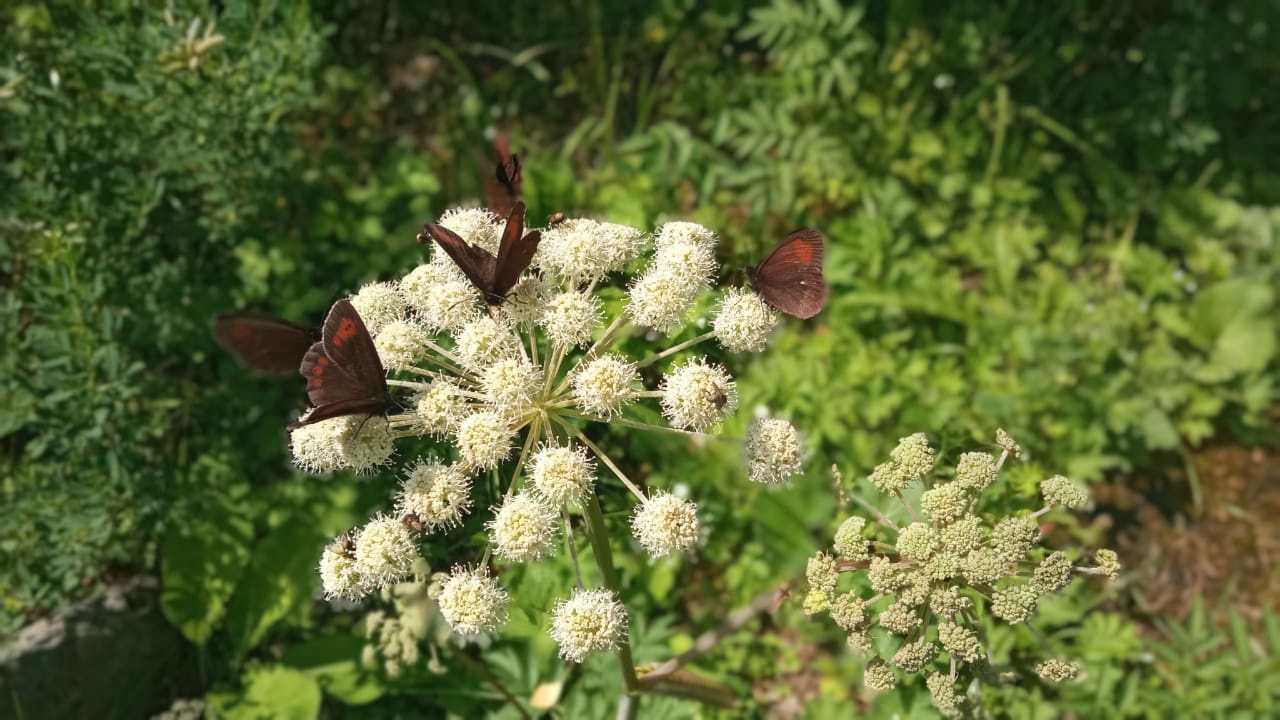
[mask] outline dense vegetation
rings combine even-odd
[[[421,256],[413,235],[450,205],[478,200],[495,127],[510,131],[525,160],[530,218],[562,210],[648,227],[665,218],[691,218],[720,231],[725,266],[745,268],[790,228],[813,223],[826,234],[832,302],[814,322],[788,321],[759,360],[720,356],[738,375],[741,407],[771,406],[808,433],[809,474],[781,492],[747,485],[730,443],[698,448],[677,438],[605,436],[639,475],[697,484],[706,545],[680,561],[622,560],[638,662],[655,662],[682,650],[733,607],[798,576],[843,518],[826,467],[863,479],[904,434],[928,431],[950,460],[1006,427],[1028,451],[1005,491],[1012,504],[1053,471],[1094,485],[1102,502],[1089,513],[1055,515],[1057,540],[1098,545],[1141,530],[1131,494],[1170,519],[1215,516],[1195,460],[1199,447],[1274,445],[1280,264],[1280,115],[1273,36],[1280,13],[1270,2],[843,3],[827,0],[522,3],[139,3],[105,0],[92,3],[27,2],[0,8],[0,325],[0,430],[4,464],[0,626],[6,634],[123,576],[162,572],[164,612],[209,659],[201,688],[220,707],[314,715],[321,705],[369,718],[439,706],[464,715],[501,709],[502,697],[476,677],[481,662],[521,699],[543,684],[564,682],[561,717],[605,717],[621,690],[609,657],[567,674],[540,626],[517,622],[474,657],[450,652],[447,632],[412,591],[357,609],[318,601],[314,568],[324,541],[374,510],[395,479],[304,478],[290,467],[282,428],[302,388],[246,374],[211,343],[209,317],[228,307],[254,307],[308,323],[361,283],[405,272]],[[1138,581],[1078,589],[1046,611],[1045,637],[1019,630],[994,640],[1006,648],[1064,647],[1086,665],[1081,680],[1055,689],[1002,689],[983,698],[991,709],[1027,717],[1274,713],[1280,639],[1265,591],[1228,610],[1150,617]],[[922,685],[875,696],[856,689],[861,670],[842,638],[789,602],[757,631],[729,637],[697,665],[733,690],[742,713],[766,713],[797,693],[812,717],[846,717],[853,706],[884,714],[929,706]],[[397,674],[358,670],[364,616],[376,607],[428,617],[422,660]],[[569,567],[520,568],[518,603],[543,608]],[[665,698],[643,706],[641,716],[684,717],[711,710]],[[1202,556],[1230,579],[1232,556]],[[1221,584],[1198,588],[1217,609]]]

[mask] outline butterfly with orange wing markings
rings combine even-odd
[[[498,133],[493,140],[497,158],[496,171],[485,179],[485,197],[488,208],[500,217],[508,214],[516,202],[522,199],[522,168],[518,155],[510,152],[509,139],[505,133]]]
[[[827,298],[827,289],[823,275],[824,246],[821,234],[813,228],[803,228],[790,234],[758,265],[747,271],[754,291],[770,305],[787,314],[803,319],[811,318],[823,309]]]
[[[531,262],[541,239],[540,231],[524,232],[524,218],[526,209],[524,203],[517,201],[510,211],[502,236],[496,257],[481,247],[468,243],[452,231],[438,224],[428,223],[425,227],[426,231],[449,256],[469,280],[483,294],[486,304],[498,306],[504,303],[507,295],[519,280],[521,275]],[[425,237],[419,235],[420,241],[425,242]]]
[[[234,356],[243,365],[251,369],[267,373],[280,374],[296,372],[306,352],[317,339],[317,333],[312,330],[281,319],[249,312],[222,313],[214,318],[213,334],[217,342]]]
[[[333,305],[324,323],[321,340],[311,345],[300,363],[299,373],[307,379],[307,393],[314,410],[288,426],[290,430],[332,418],[350,415],[367,415],[384,414],[397,405],[388,390],[384,369],[367,328],[350,301],[343,299]]]

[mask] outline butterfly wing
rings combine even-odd
[[[492,254],[482,248],[468,243],[452,231],[438,224],[430,223],[424,227],[436,242],[450,257],[475,287],[483,294],[487,295],[491,290],[494,283],[496,260]]]
[[[245,312],[219,314],[214,320],[213,333],[216,341],[243,365],[262,372],[283,374],[297,371],[304,356],[315,339],[314,333],[306,328],[277,318]]]
[[[372,340],[362,320],[350,302],[344,299],[335,303],[325,321],[321,340],[310,347],[302,360],[299,371],[307,380],[307,394],[315,410],[289,427],[294,428],[338,416],[363,413],[370,414],[384,411],[392,402],[387,389],[385,373]]]
[[[821,234],[813,228],[803,228],[792,233],[767,257],[749,273],[753,288],[766,302],[785,313],[804,319],[812,317],[822,310],[827,298],[827,290],[822,270],[824,250]]]
[[[522,195],[522,177],[521,166],[518,156],[510,152],[509,140],[505,133],[500,133],[494,137],[494,145],[497,158],[497,162],[494,173],[485,179],[485,190],[486,202],[491,210],[501,216],[506,216]]]
[[[540,242],[541,236],[539,231],[533,231],[527,234],[523,232],[526,207],[524,203],[517,201],[510,212],[504,230],[496,260],[492,292],[486,299],[500,303],[502,298],[517,284],[521,275],[529,266]]]

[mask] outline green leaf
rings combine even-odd
[[[248,719],[297,720],[312,720],[319,715],[322,697],[320,687],[314,679],[301,671],[279,665],[269,665],[250,672],[247,684],[244,703],[232,709],[226,716],[232,720]]]
[[[252,525],[222,504],[211,515],[172,527],[165,536],[160,547],[162,574],[161,608],[165,615],[192,643],[204,645],[223,616],[226,604],[245,568],[252,534]]]
[[[316,576],[314,569],[326,539],[315,524],[295,515],[268,534],[254,549],[247,572],[228,605],[226,622],[234,653],[242,655],[256,645],[271,626],[291,614],[305,617],[310,603]]]
[[[282,662],[301,671],[318,682],[325,692],[348,705],[359,705],[371,702],[382,696],[386,689],[375,674],[367,672],[361,664],[361,654],[365,644],[362,638],[349,635],[333,635],[319,637],[289,648],[282,658]]]

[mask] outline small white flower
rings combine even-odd
[[[718,423],[735,410],[737,403],[737,386],[722,366],[707,364],[702,357],[680,365],[663,379],[661,390],[663,394],[661,402],[663,413],[675,428],[690,428],[701,431]]]
[[[609,273],[620,270],[640,253],[644,246],[644,234],[638,229],[618,224],[600,222],[586,218],[567,220],[561,224],[544,230],[536,259],[539,267],[574,284],[599,280]]]
[[[426,263],[419,266],[399,281],[401,292],[424,326],[432,331],[453,330],[459,329],[479,316],[478,306],[481,299],[479,292],[451,265],[447,267],[441,263]]]
[[[457,346],[455,351],[469,369],[482,369],[501,359],[521,355],[518,341],[509,329],[488,316],[483,316],[478,319],[465,325],[456,336]]]
[[[544,280],[534,275],[523,277],[508,294],[506,300],[502,306],[502,311],[512,323],[531,323],[538,322],[542,317],[545,311],[550,292],[550,288]]]
[[[569,346],[583,345],[591,340],[592,332],[600,317],[600,302],[595,295],[570,290],[552,297],[547,304],[541,322],[546,329],[547,335],[552,341]]]
[[[799,433],[790,422],[780,419],[756,419],[748,428],[745,439],[746,463],[750,480],[763,483],[778,483],[802,472],[802,453]]]
[[[417,323],[407,320],[395,320],[384,325],[374,338],[374,343],[383,366],[390,370],[403,370],[414,365],[415,360],[424,354],[429,337],[425,330]]]
[[[741,288],[734,288],[728,292],[722,300],[719,313],[712,322],[717,338],[723,347],[733,352],[759,352],[766,348],[768,335],[777,324],[777,316],[770,306],[752,291]]]
[[[507,620],[508,594],[495,579],[489,576],[487,568],[478,567],[470,568],[456,567],[444,582],[437,599],[441,614],[456,633],[466,636],[475,636],[494,630]]]
[[[487,524],[496,554],[506,560],[521,562],[540,559],[551,554],[556,540],[558,515],[544,502],[530,494],[520,493],[510,498],[500,507],[496,509],[493,519]]]
[[[495,255],[498,251],[502,231],[505,225],[505,218],[499,218],[487,209],[479,208],[456,208],[446,211],[436,223],[452,231],[468,243],[478,246]],[[437,255],[445,255],[442,251]]]
[[[552,446],[542,447],[530,460],[529,478],[534,491],[556,506],[582,503],[592,492],[596,475],[595,464],[582,447]]]
[[[698,288],[673,273],[658,268],[639,277],[629,288],[630,301],[626,311],[636,324],[662,334],[669,334],[683,325],[686,315],[696,299]]]
[[[577,587],[569,599],[560,601],[553,610],[550,635],[560,647],[560,656],[566,660],[580,663],[592,654],[599,652],[611,652],[616,650],[621,639],[627,633],[627,618],[625,609],[612,592],[606,589],[585,590]]]
[[[719,239],[712,230],[696,223],[684,221],[667,222],[656,230],[654,242],[655,249],[661,251],[673,245],[693,245],[713,252]]]
[[[396,283],[392,282],[377,282],[364,285],[350,300],[371,335],[375,335],[387,324],[405,317],[407,310],[407,304]]]
[[[358,533],[355,539],[355,568],[375,588],[404,581],[410,574],[415,561],[419,556],[410,532],[398,518],[378,516],[369,521]]]
[[[386,464],[395,452],[394,436],[384,418],[358,415],[333,418],[297,428],[291,431],[290,443],[296,464],[306,472],[319,473],[342,469],[351,469],[358,473],[369,473]]]
[[[457,467],[434,460],[419,462],[409,470],[397,495],[397,513],[413,513],[428,532],[442,528],[457,526],[472,507],[470,479]]]
[[[650,272],[655,271],[672,275],[681,282],[685,292],[692,296],[708,288],[714,278],[718,265],[716,261],[713,248],[691,243],[674,243],[661,248],[655,253]]]
[[[474,469],[487,469],[495,466],[510,454],[513,432],[506,419],[499,413],[487,410],[474,413],[463,419],[459,424],[456,436],[456,443],[465,466]]]
[[[414,412],[415,419],[424,432],[437,435],[442,435],[453,431],[465,413],[467,405],[466,398],[462,396],[459,388],[446,380],[437,380],[415,397]]]
[[[690,547],[697,541],[699,528],[695,504],[670,494],[659,494],[638,505],[631,523],[633,535],[653,557],[659,557],[682,551]]]
[[[579,367],[573,378],[572,384],[577,405],[587,413],[606,417],[618,412],[631,398],[639,378],[636,365],[618,355],[610,354],[590,361]]]
[[[541,370],[522,357],[517,355],[496,361],[483,370],[482,386],[485,393],[492,402],[511,412],[518,412],[531,404],[534,393],[540,388],[543,378]]]
[[[348,600],[356,600],[367,594],[369,590],[362,574],[356,566],[354,541],[348,533],[336,538],[325,547],[318,568],[326,598],[340,598]]]

